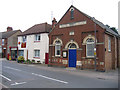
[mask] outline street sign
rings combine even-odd
[[[94,52],[95,57],[96,56],[96,52]]]
[[[96,48],[94,48],[94,52],[96,52]]]

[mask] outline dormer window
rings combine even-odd
[[[70,13],[71,11],[71,17],[69,18],[74,19],[74,9],[72,7]]]

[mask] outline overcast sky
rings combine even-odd
[[[60,19],[65,13],[71,5],[72,4],[72,0],[0,0],[0,32],[5,31],[7,30],[5,29],[9,26],[13,27],[14,30],[20,29],[20,30],[24,31],[36,24],[47,22],[50,24],[51,24],[51,21],[52,17],[55,17],[58,22]],[[107,24],[111,26],[111,27],[115,27],[118,28],[118,1],[120,1],[120,0],[73,0],[73,5],[81,11],[87,14],[92,17],[94,17],[98,20],[105,24],[105,25]]]

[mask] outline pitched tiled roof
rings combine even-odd
[[[107,33],[108,31],[111,35],[112,34],[116,36],[119,36],[119,34],[115,32],[111,29],[109,28],[101,22],[95,19],[95,18],[88,15],[82,12],[72,5],[71,6],[70,8],[73,7],[83,14],[89,18],[94,22],[104,29],[105,29]]]
[[[51,25],[50,25],[46,23],[41,23],[43,24],[37,24],[33,26],[27,30],[17,36],[19,36],[28,35],[40,33],[49,33],[51,29]]]
[[[3,39],[7,38],[11,36],[17,32],[21,30],[12,30],[14,31],[2,32],[2,37]]]
[[[105,29],[107,33],[108,31],[111,35],[112,34],[116,36],[119,36],[119,34],[115,32],[111,29],[109,28],[105,25],[97,20],[93,18],[92,19],[93,21],[104,29]]]

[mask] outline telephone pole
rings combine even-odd
[[[94,29],[95,39],[94,52],[94,56],[95,68],[95,72],[97,70],[96,67],[96,39],[97,41],[96,36],[96,28],[95,17],[94,19]]]

